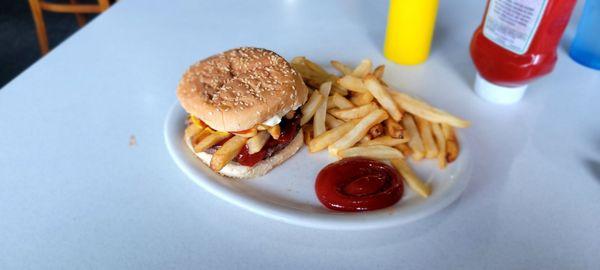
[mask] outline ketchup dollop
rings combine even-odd
[[[339,211],[355,212],[356,211],[366,211],[384,208],[393,205],[401,199],[403,192],[402,178],[396,170],[387,164],[378,161],[360,157],[346,158],[327,166],[320,171],[316,179],[315,188],[319,201],[328,208]]]

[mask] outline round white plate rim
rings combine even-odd
[[[468,185],[471,173],[470,163],[465,166],[463,176],[456,181],[450,190],[446,192],[445,196],[434,204],[408,216],[389,216],[377,219],[368,218],[370,212],[363,212],[365,215],[352,215],[313,213],[308,214],[296,209],[281,206],[249,197],[239,193],[204,175],[196,166],[178,147],[178,143],[181,143],[181,138],[175,137],[175,132],[172,132],[178,123],[178,115],[186,113],[176,101],[167,114],[164,125],[164,138],[167,149],[177,166],[196,184],[215,196],[241,208],[262,216],[290,224],[320,229],[341,230],[356,230],[384,228],[412,222],[426,217],[443,209],[459,198]],[[464,149],[461,155],[468,155]],[[461,134],[461,141],[465,140]]]

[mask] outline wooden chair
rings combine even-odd
[[[85,24],[85,18],[83,14],[90,13],[100,13],[109,8],[109,0],[98,0],[98,4],[80,4],[75,0],[69,0],[69,3],[54,3],[46,2],[43,0],[29,0],[29,2],[36,28],[37,36],[42,55],[45,55],[49,50],[48,40],[45,23],[43,17],[43,11],[63,13],[74,13],[76,17],[77,22],[80,27]]]

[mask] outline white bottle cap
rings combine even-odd
[[[489,102],[501,104],[512,104],[518,102],[522,98],[527,87],[527,85],[520,86],[516,87],[507,87],[494,84],[486,80],[477,72],[476,76],[474,89],[478,96]]]

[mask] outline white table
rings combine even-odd
[[[163,143],[163,121],[168,110],[175,101],[175,88],[183,71],[194,61],[235,46],[252,45],[273,49],[288,58],[302,54],[323,64],[333,58],[355,64],[364,56],[384,64],[380,49],[385,28],[387,2],[377,1],[188,1],[121,1],[51,52],[0,91],[0,269],[194,269],[239,268],[360,269],[600,269],[600,73],[575,64],[559,47],[559,60],[554,73],[532,84],[523,101],[513,106],[492,105],[477,98],[470,90],[475,71],[467,52],[470,36],[482,17],[483,1],[460,2],[442,0],[431,58],[426,64],[409,68],[388,64],[388,78],[394,86],[418,94],[439,106],[473,121],[473,127],[464,132],[474,147],[474,168],[471,183],[461,198],[445,210],[414,224],[382,230],[357,232],[322,231],[289,225],[263,218],[229,204],[200,189],[175,166]],[[131,135],[136,137],[136,145],[129,146]]]

